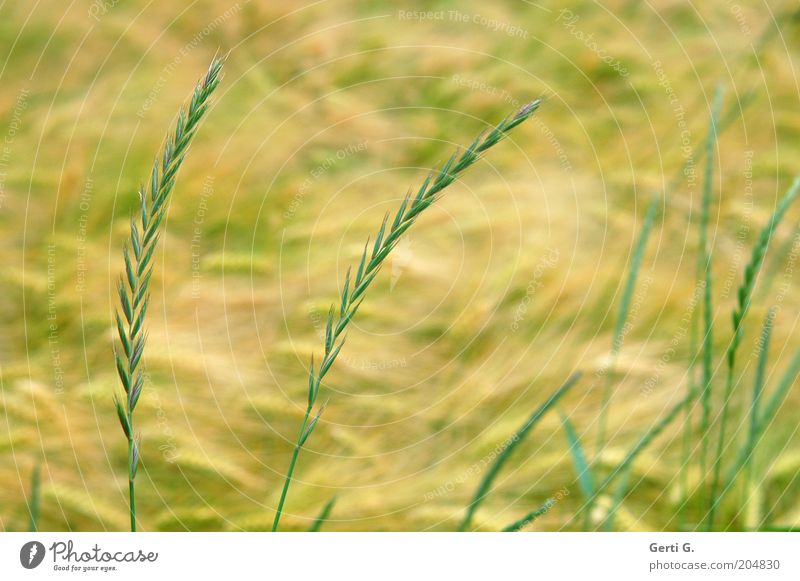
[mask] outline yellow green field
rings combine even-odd
[[[560,414],[568,416],[599,474],[612,468],[636,440],[683,396],[690,381],[690,321],[695,314],[698,215],[706,163],[702,156],[714,90],[722,85],[729,122],[719,136],[709,233],[713,247],[714,389],[722,390],[736,289],[756,238],[800,168],[797,28],[793,3],[582,2],[565,12],[552,2],[231,2],[155,3],[97,0],[93,3],[0,2],[0,531],[27,530],[31,473],[41,465],[41,530],[126,530],[127,522],[126,446],[111,399],[120,388],[113,357],[116,287],[137,192],[180,107],[216,53],[228,54],[224,77],[178,178],[159,248],[148,317],[147,382],[136,416],[144,441],[136,497],[142,530],[269,530],[306,398],[309,357],[322,349],[326,312],[381,218],[453,151],[533,98],[545,97],[540,110],[452,186],[405,236],[373,285],[320,396],[328,407],[301,457],[282,521],[284,530],[305,530],[333,494],[338,498],[324,530],[453,531],[496,450],[572,371],[584,377],[519,447],[475,516],[474,529],[499,530],[558,494],[556,504],[525,531],[597,528],[612,499],[604,494],[587,520],[573,518],[583,502]],[[760,324],[770,305],[777,308],[768,369],[769,391],[798,348],[798,208],[792,208],[775,234],[745,327],[729,429],[732,444],[745,434]],[[800,527],[800,438],[795,411],[800,395],[793,388],[759,444],[752,488],[734,488],[721,508],[719,529]],[[617,530],[692,530],[699,526],[697,510],[680,523],[683,419],[672,424],[636,459],[613,526]],[[642,263],[618,359],[609,367],[615,322],[631,254],[653,192],[663,199]],[[608,418],[607,447],[594,457],[606,371],[615,390]],[[685,476],[693,487],[702,475],[693,461]]]

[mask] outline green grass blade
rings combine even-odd
[[[502,529],[502,532],[517,532],[526,527],[548,511],[555,505],[556,501],[554,498],[549,498],[542,506],[526,515],[513,523]]]
[[[628,274],[622,294],[614,331],[611,354],[611,361],[606,371],[605,386],[598,426],[596,453],[599,454],[604,446],[607,418],[612,396],[612,376],[618,356],[620,352],[636,284],[650,233],[657,214],[661,197],[655,193],[650,200],[640,232],[632,253]]]
[[[29,528],[30,532],[38,532],[38,528],[40,509],[41,494],[40,491],[40,467],[37,463],[33,470],[31,480],[31,488],[29,504]]]
[[[562,424],[565,432],[578,482],[581,492],[587,500],[593,497],[594,491],[594,484],[591,470],[579,438],[572,424],[566,416],[562,416]]]
[[[616,488],[612,500],[612,504],[603,526],[604,531],[609,532],[613,530],[616,514],[628,490],[628,483],[631,471],[629,465],[624,471]]]
[[[323,524],[328,518],[337,500],[337,496],[333,496],[325,505],[320,513],[310,527],[308,532],[318,532]]]
[[[780,408],[786,396],[800,373],[800,349],[795,354],[781,379],[770,398],[767,401],[764,407],[764,411],[758,421],[758,430],[759,436],[763,433],[767,425],[773,420]]]
[[[753,449],[758,428],[759,422],[760,403],[765,383],[766,373],[766,367],[769,356],[769,349],[774,320],[774,309],[770,309],[767,314],[763,323],[760,341],[760,349],[754,383],[750,414],[752,415],[750,419],[747,446],[749,450]]]
[[[777,228],[792,203],[800,192],[800,178],[796,178],[790,188],[781,200],[766,226],[761,232],[745,270],[743,280],[737,292],[737,306],[732,315],[733,337],[726,352],[727,370],[726,386],[722,403],[716,452],[714,462],[714,468],[707,522],[707,530],[712,530],[715,513],[719,501],[718,492],[722,475],[722,460],[725,449],[727,421],[733,392],[735,365],[737,351],[742,339],[744,321],[749,309],[754,288],[762,268],[767,251]]]
[[[765,265],[761,278],[762,278],[758,292],[759,298],[765,298],[775,282],[776,278],[793,253],[797,254],[800,247],[800,224],[796,224],[791,234],[786,239],[773,253],[773,258],[770,263]]]
[[[466,513],[458,529],[463,531],[468,528],[477,509],[487,496],[495,479],[503,466],[515,449],[525,438],[544,416],[577,382],[582,374],[578,372],[571,375],[564,384],[559,387],[546,401],[537,408],[520,428],[507,440],[503,449],[492,464],[482,479],[471,501],[466,510]]]

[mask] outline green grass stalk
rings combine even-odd
[[[337,317],[333,305],[328,313],[323,356],[319,366],[315,367],[313,356],[310,364],[308,388],[308,404],[293,451],[276,511],[272,530],[277,531],[300,451],[316,426],[324,406],[311,418],[323,379],[331,368],[344,344],[345,338],[344,332],[357,312],[371,283],[379,273],[384,262],[402,236],[416,221],[419,216],[439,198],[442,191],[455,181],[458,176],[480,159],[482,154],[498,143],[514,128],[529,118],[538,108],[541,101],[536,100],[520,109],[516,114],[503,120],[490,131],[481,133],[464,152],[456,151],[440,169],[431,173],[425,180],[414,196],[409,192],[404,199],[390,224],[388,213],[384,218],[371,249],[369,239],[365,245],[355,276],[348,270],[342,292]]]
[[[733,335],[726,352],[727,372],[726,385],[722,402],[717,445],[714,464],[709,507],[706,524],[706,530],[712,530],[716,509],[719,501],[718,492],[721,481],[722,458],[724,453],[727,422],[735,378],[736,355],[743,336],[743,324],[750,307],[753,291],[765,259],[766,254],[774,233],[791,204],[800,192],[800,178],[796,178],[790,188],[781,200],[766,226],[761,232],[745,270],[743,281],[737,292],[737,305],[732,315]]]
[[[139,215],[131,220],[131,232],[129,242],[123,249],[125,273],[120,279],[118,287],[120,310],[116,312],[116,323],[122,351],[115,347],[115,358],[117,370],[124,392],[124,401],[115,395],[114,402],[118,417],[128,444],[127,466],[128,470],[130,524],[132,532],[136,531],[137,523],[136,513],[135,480],[140,460],[141,436],[134,431],[134,411],[142,391],[144,380],[141,363],[146,341],[145,318],[149,300],[149,284],[153,269],[151,263],[160,234],[160,226],[166,214],[170,194],[173,189],[176,177],[201,120],[207,109],[209,100],[220,81],[223,61],[215,58],[204,77],[197,84],[188,107],[179,111],[174,133],[169,136],[164,146],[160,161],[155,160],[148,185],[139,189]]]
[[[759,352],[750,410],[750,419],[748,433],[744,448],[744,462],[734,464],[734,470],[733,479],[744,468],[744,479],[743,488],[745,492],[745,515],[749,512],[747,508],[750,504],[749,495],[750,483],[752,483],[755,447],[758,437],[760,405],[766,378],[766,368],[769,355],[769,348],[774,320],[775,310],[770,308],[763,322],[759,343]]]

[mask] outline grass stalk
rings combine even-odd
[[[324,406],[310,419],[324,378],[333,365],[346,339],[345,331],[361,305],[368,287],[379,273],[384,262],[405,232],[414,224],[419,216],[439,198],[442,191],[455,181],[460,174],[479,160],[482,154],[498,143],[514,128],[529,118],[539,108],[540,100],[536,100],[520,109],[515,115],[506,118],[488,132],[483,132],[462,152],[456,151],[441,168],[429,174],[413,197],[410,190],[404,199],[390,224],[387,212],[370,249],[370,240],[366,242],[355,276],[348,270],[342,292],[337,317],[335,305],[328,312],[323,356],[317,368],[314,364],[313,356],[310,364],[308,387],[308,406],[294,448],[273,523],[272,531],[277,531],[287,495],[300,452],[316,425]]]
[[[743,336],[743,324],[750,307],[753,291],[765,259],[766,253],[776,230],[789,207],[800,192],[800,178],[796,178],[790,188],[781,200],[766,226],[761,232],[745,269],[743,280],[737,292],[737,305],[732,315],[733,335],[726,352],[727,372],[726,385],[722,402],[716,452],[715,456],[706,530],[712,530],[716,509],[719,501],[718,492],[721,481],[722,458],[724,453],[727,422],[735,378],[736,355]]]
[[[201,120],[207,109],[209,100],[221,79],[222,59],[215,58],[204,76],[196,86],[188,106],[179,111],[174,131],[168,138],[163,148],[161,159],[154,162],[147,186],[142,185],[139,190],[139,213],[131,221],[130,239],[123,249],[125,274],[120,278],[118,288],[120,308],[115,315],[121,350],[115,346],[115,358],[117,370],[124,392],[124,401],[115,395],[114,402],[118,417],[128,444],[127,466],[128,472],[130,528],[132,532],[136,531],[135,479],[140,460],[141,436],[134,430],[134,412],[144,384],[142,358],[146,341],[145,318],[149,300],[149,284],[153,270],[151,263],[160,234],[160,226],[167,212],[169,196],[173,189],[176,177]]]
[[[581,373],[574,373],[543,403],[537,408],[520,428],[505,442],[502,450],[498,455],[482,479],[473,497],[459,526],[459,531],[465,531],[469,527],[477,509],[487,496],[502,467],[509,458],[513,452],[544,416],[580,379]]]
[[[743,452],[744,460],[734,464],[733,479],[744,468],[744,479],[743,488],[745,492],[745,498],[744,503],[745,507],[750,506],[749,495],[750,484],[753,476],[753,457],[758,436],[760,407],[766,376],[766,367],[769,355],[769,348],[774,320],[774,309],[769,309],[763,323],[759,343],[759,352],[750,410],[750,419],[748,433]]]

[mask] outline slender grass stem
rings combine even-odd
[[[29,506],[29,528],[30,532],[38,532],[38,528],[40,507],[40,467],[37,463],[33,470],[31,478],[31,488]]]
[[[540,100],[536,100],[520,109],[516,114],[503,120],[490,131],[481,133],[464,152],[456,151],[442,167],[428,176],[413,197],[409,190],[390,224],[388,213],[384,218],[371,248],[367,240],[355,276],[348,269],[336,315],[336,306],[331,306],[328,314],[324,345],[324,354],[319,366],[315,368],[313,357],[311,361],[308,385],[308,409],[294,448],[273,523],[273,531],[277,531],[299,454],[315,427],[324,407],[318,411],[312,420],[308,421],[319,394],[323,379],[331,368],[346,340],[345,332],[360,306],[371,283],[379,273],[384,262],[405,232],[414,224],[419,216],[438,199],[441,192],[455,181],[459,175],[479,160],[482,154],[502,140],[510,131],[533,115],[540,105]]]
[[[753,471],[755,447],[758,439],[760,407],[766,376],[766,368],[769,355],[769,348],[773,326],[775,310],[770,308],[764,320],[759,343],[759,352],[750,410],[750,418],[748,434],[743,453],[744,462],[734,464],[733,479],[738,474],[740,470],[744,469],[744,479],[743,488],[745,492],[745,507],[750,506],[749,494],[750,484],[753,477]],[[750,511],[745,510],[746,515]]]
[[[144,383],[142,360],[146,341],[145,320],[149,299],[149,284],[153,269],[151,263],[160,234],[160,226],[166,214],[169,196],[173,189],[176,177],[200,122],[207,109],[209,100],[221,79],[222,59],[214,59],[206,74],[196,86],[189,105],[179,112],[174,132],[165,143],[160,161],[156,159],[151,172],[148,186],[140,186],[138,216],[131,220],[131,232],[129,242],[123,249],[125,272],[119,281],[118,290],[121,308],[116,314],[116,322],[121,348],[115,348],[116,367],[124,392],[124,403],[115,394],[114,402],[120,424],[126,437],[128,448],[127,461],[131,531],[137,531],[135,492],[135,478],[139,463],[141,436],[135,433],[134,414]]]
[[[291,481],[291,475],[293,474],[299,455],[302,446],[301,441],[305,441],[303,437],[306,432],[308,421],[314,406],[309,405],[306,410],[300,429],[297,440],[294,447],[287,472],[287,477],[284,481],[277,511],[273,523],[272,531],[277,532],[282,511],[288,492]]]
[[[719,501],[718,492],[721,481],[722,459],[724,453],[727,422],[735,379],[736,355],[743,336],[743,324],[750,307],[752,295],[769,246],[775,231],[789,207],[800,192],[800,178],[797,178],[779,203],[766,227],[762,230],[754,248],[749,262],[746,267],[743,280],[737,292],[737,306],[732,315],[733,335],[726,352],[727,370],[726,386],[722,402],[716,451],[713,469],[709,509],[707,514],[706,529],[712,531],[715,514]]]

